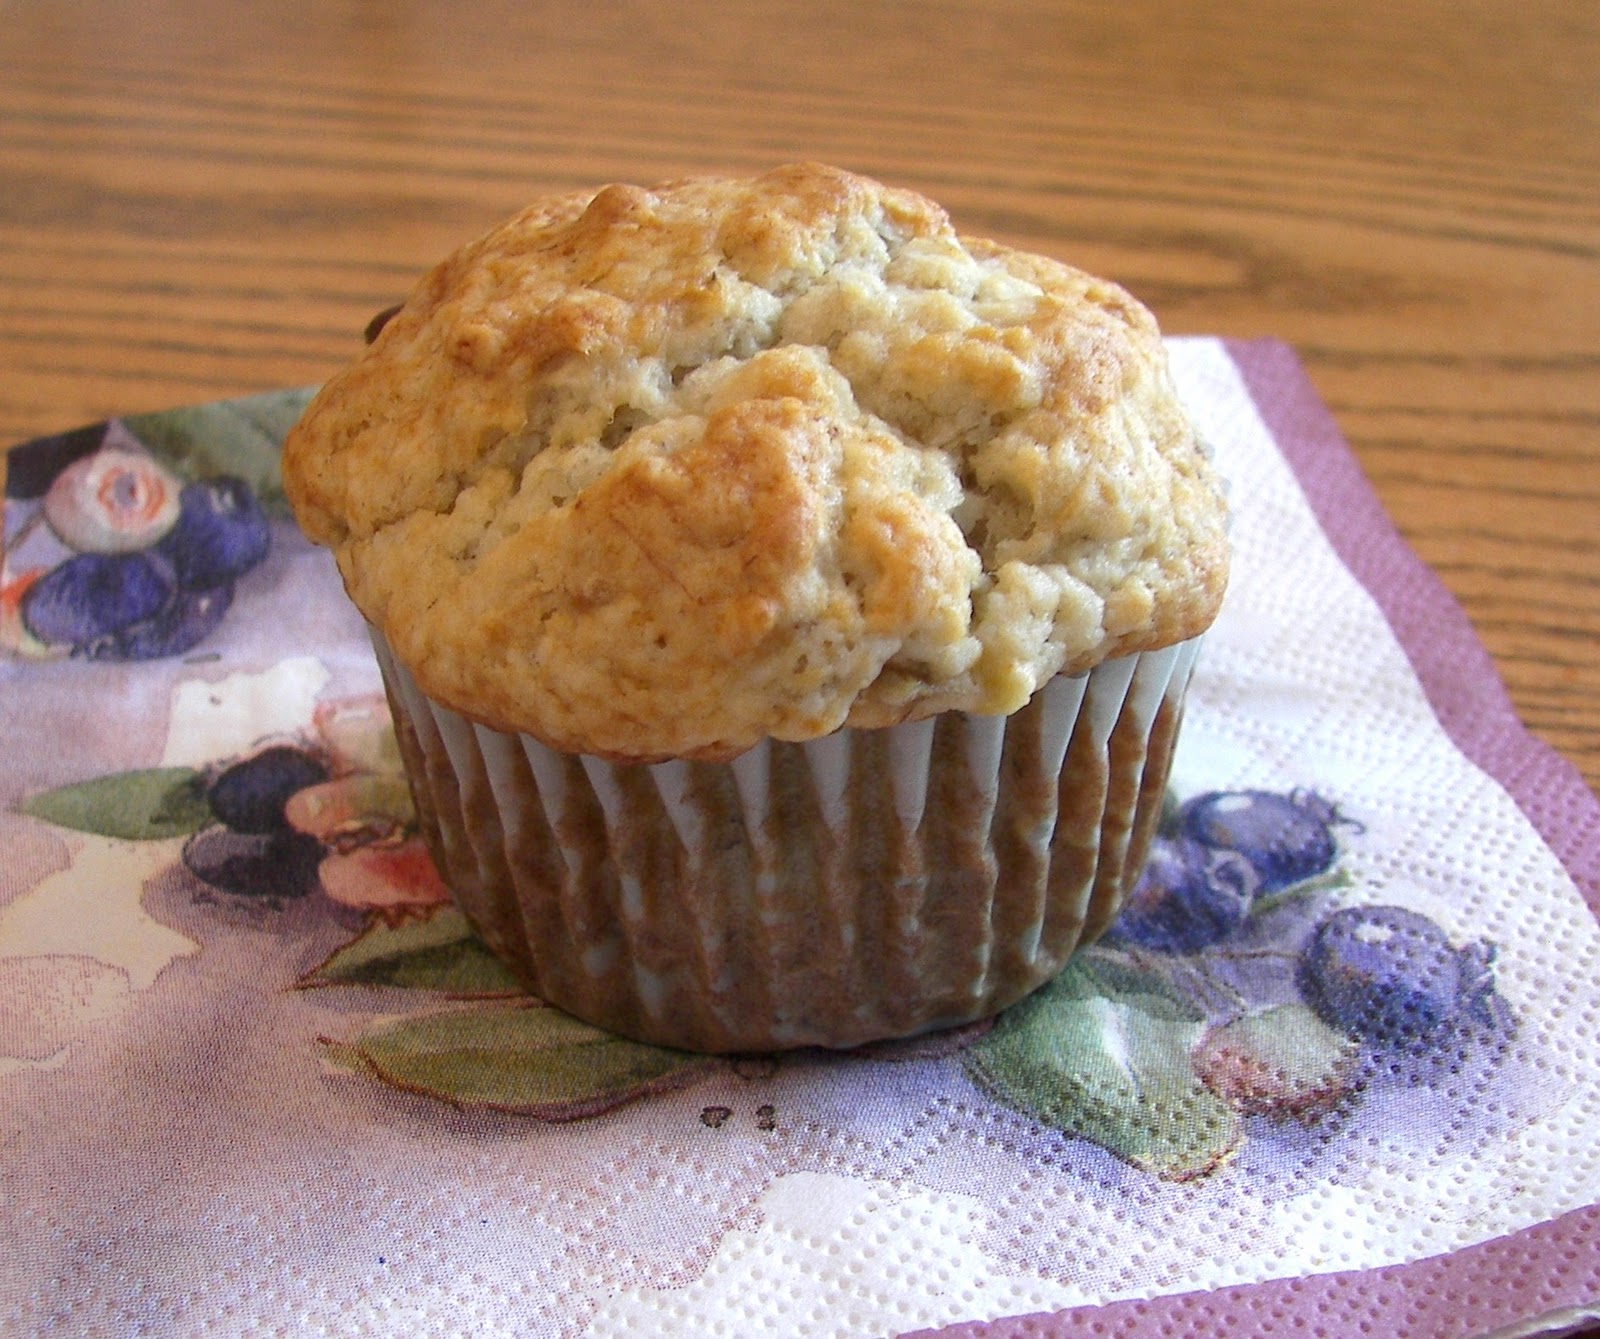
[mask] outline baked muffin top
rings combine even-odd
[[[1190,638],[1211,624],[1228,569],[1225,507],[1207,455],[1174,392],[1155,320],[1123,289],[1052,260],[957,234],[941,208],[918,195],[820,165],[798,164],[745,180],[694,178],[647,189],[621,185],[539,201],[430,271],[362,356],[323,388],[284,445],[284,485],[303,530],[334,551],[350,596],[431,698],[497,729],[529,733],[558,748],[624,759],[730,758],[765,736],[793,740],[957,710],[1009,714],[1051,675]]]

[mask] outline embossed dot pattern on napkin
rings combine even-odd
[[[1438,1336],[1572,1326],[1600,1296],[1600,926],[1600,808],[1572,770],[1522,731],[1465,620],[1393,532],[1285,347],[1191,339],[1170,343],[1177,377],[1231,481],[1237,561],[1232,590],[1197,668],[1164,823],[1147,876],[1112,932],[1045,989],[990,1024],[852,1053],[706,1059],[613,1038],[525,997],[452,908],[417,836],[369,646],[328,561],[293,530],[276,484],[275,445],[305,398],[294,392],[117,421],[23,447],[9,461],[0,611],[0,1089],[5,1185],[0,1326],[14,1332],[617,1335],[950,1335],[1375,1333]]]

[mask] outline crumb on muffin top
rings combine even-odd
[[[959,235],[932,201],[835,169],[803,163],[747,180],[695,178],[646,189],[622,185],[540,201],[431,270],[362,356],[323,388],[284,445],[284,485],[305,533],[333,550],[351,598],[433,699],[495,728],[529,733],[558,748],[624,759],[731,758],[764,736],[798,740],[951,711],[1012,713],[1050,676],[1196,636],[1215,618],[1227,576],[1226,510],[1206,453],[1175,394],[1154,318],[1120,287],[1049,259]]]

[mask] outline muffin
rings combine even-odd
[[[855,1044],[978,1020],[1034,990],[1110,922],[1140,869],[1161,802],[1197,641],[1216,616],[1227,577],[1226,509],[1207,452],[1176,396],[1153,317],[1121,288],[1049,259],[960,235],[932,201],[833,168],[803,163],[750,179],[694,178],[645,189],[621,185],[541,200],[430,271],[357,360],[322,389],[284,445],[283,481],[300,525],[335,554],[347,591],[371,628],[424,832],[448,886],[484,939],[542,999],[601,1027],[658,1044],[721,1052]]]

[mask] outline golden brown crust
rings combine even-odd
[[[1173,391],[1154,319],[1120,288],[1044,258],[957,236],[933,203],[833,169],[799,164],[751,180],[691,179],[648,190],[624,186],[540,202],[432,270],[359,361],[326,386],[284,446],[284,483],[306,533],[335,550],[350,595],[436,700],[501,729],[528,732],[558,747],[622,758],[731,757],[761,737],[808,739],[847,723],[872,727],[948,709],[1012,712],[1050,675],[1195,636],[1214,619],[1227,574],[1224,506],[1205,455]]]

